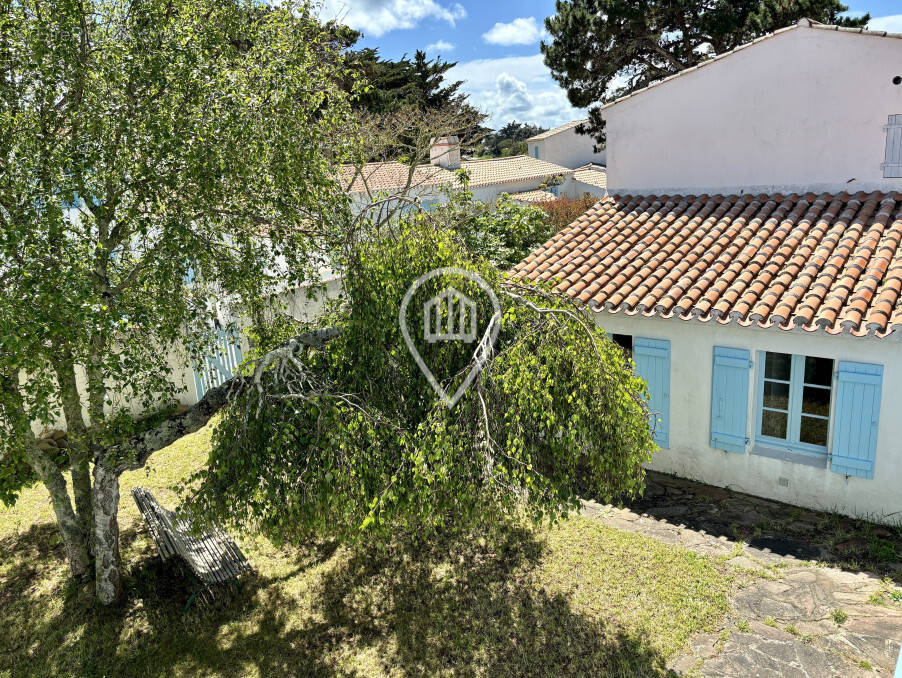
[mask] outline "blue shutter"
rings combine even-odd
[[[654,440],[659,447],[669,448],[669,410],[670,388],[670,341],[642,338],[636,337],[634,344],[634,360],[637,374],[645,380],[648,386],[649,396],[649,407],[656,420],[653,424],[654,432]]]
[[[534,147],[534,157],[537,159],[539,159],[539,149],[537,143]]]
[[[744,453],[748,442],[747,431],[749,372],[752,365],[749,350],[714,346],[712,389],[710,446],[714,448],[737,453]]]
[[[837,379],[832,447],[831,470],[836,473],[863,478],[873,478],[881,395],[883,366],[879,365],[840,361]]]
[[[223,329],[218,329],[216,342],[211,353],[204,358],[203,364],[195,367],[194,376],[198,399],[202,398],[209,389],[220,385],[235,375],[243,357],[239,338],[237,334]]]

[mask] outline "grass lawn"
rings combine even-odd
[[[684,647],[690,634],[714,627],[726,613],[731,576],[724,564],[577,516],[550,530],[508,525],[449,543],[416,545],[399,540],[384,551],[331,545],[277,549],[264,538],[239,539],[259,573],[222,605],[181,612],[192,588],[173,567],[161,565],[129,493],[134,484],[150,487],[163,505],[172,506],[175,496],[166,488],[205,462],[210,430],[205,429],[154,455],[146,469],[123,476],[120,515],[125,576],[123,603],[110,610],[79,605],[67,581],[67,572],[46,492],[39,485],[24,492],[15,508],[0,508],[0,678],[19,676],[370,676],[664,676],[664,662]]]

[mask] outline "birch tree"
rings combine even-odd
[[[305,6],[286,2],[273,9],[248,0],[9,0],[0,16],[0,427],[0,500],[14,501],[18,488],[36,477],[48,488],[73,577],[89,585],[92,579],[100,602],[115,601],[120,589],[117,511],[120,473],[143,464],[149,452],[201,424],[221,403],[222,391],[214,389],[200,406],[140,436],[121,414],[157,407],[178,396],[177,366],[201,355],[209,346],[219,299],[251,304],[276,285],[302,281],[321,260],[321,247],[346,217],[347,203],[333,185],[334,165],[349,153],[347,75],[333,32],[324,29]],[[62,420],[69,434],[69,451],[62,459],[41,448],[33,432]],[[66,491],[71,476],[74,504]]]

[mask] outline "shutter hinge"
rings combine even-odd
[[[754,362],[751,360],[749,360],[748,365],[749,368],[752,368],[754,366]]]

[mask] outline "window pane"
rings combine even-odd
[[[629,353],[631,353],[632,349],[632,336],[625,334],[615,334],[610,335],[613,342]]]
[[[772,437],[785,439],[787,435],[787,414],[768,411],[762,411],[762,417],[761,434]]]
[[[828,420],[811,418],[803,415],[801,418],[800,437],[801,442],[822,446],[826,446],[827,442],[828,428]]]
[[[765,364],[765,377],[775,379],[789,381],[791,372],[791,355],[789,354],[767,352]]]
[[[805,386],[803,390],[803,394],[802,409],[803,413],[814,414],[826,417],[829,416],[830,394],[830,389]]]
[[[817,384],[827,386],[831,385],[832,379],[833,361],[829,359],[810,357],[805,357],[805,369],[804,382],[807,384]]]
[[[788,410],[789,404],[789,384],[765,381],[764,386],[763,403],[764,407],[784,410]]]

